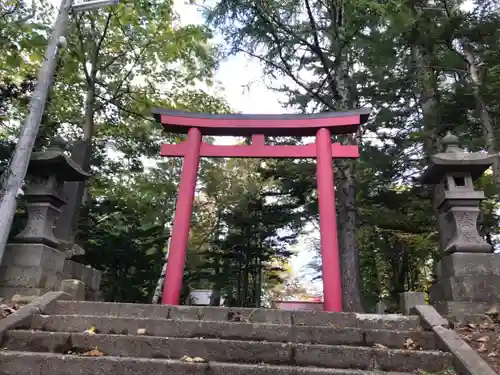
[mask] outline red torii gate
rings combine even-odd
[[[327,112],[309,115],[246,115],[242,114],[216,115],[159,109],[153,110],[154,118],[163,125],[165,131],[173,133],[187,134],[187,140],[179,144],[162,144],[160,155],[166,157],[184,157],[173,227],[162,299],[162,304],[179,305],[191,217],[200,157],[292,158],[317,158],[317,177],[320,224],[322,267],[325,311],[342,311],[342,297],[337,230],[334,179],[332,158],[359,158],[358,146],[331,143],[331,135],[355,133],[361,124],[367,121],[370,112],[367,108],[346,112]],[[265,136],[316,136],[316,142],[306,145],[293,145],[277,146],[265,144]],[[213,145],[202,142],[202,135],[223,136],[252,136],[252,145]]]

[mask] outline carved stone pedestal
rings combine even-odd
[[[444,257],[435,267],[437,278],[437,282],[430,288],[430,299],[440,313],[444,315],[455,315],[465,313],[481,314],[500,301],[500,255],[491,253],[454,253]]]
[[[478,231],[477,220],[480,213],[479,204],[485,198],[483,192],[474,190],[474,181],[491,166],[494,156],[478,153],[467,153],[458,147],[458,138],[449,133],[442,141],[446,151],[432,156],[432,162],[422,179],[423,183],[435,185],[434,196],[434,204],[437,211],[442,258],[435,266],[436,281],[429,291],[431,302],[442,315],[453,316],[475,313],[483,313],[492,305],[500,301],[500,255],[492,253],[492,247],[482,237]]]

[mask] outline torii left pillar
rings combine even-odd
[[[194,127],[189,129],[186,144],[186,151],[183,162],[176,209],[172,231],[169,256],[168,257],[165,278],[165,285],[162,300],[163,304],[175,305],[179,304],[183,278],[184,269],[189,233],[191,216],[195,193],[200,154],[200,149],[202,138],[200,130]]]
[[[367,120],[369,111],[361,110],[342,113],[325,113],[317,115],[294,116],[282,115],[210,115],[171,111],[159,110],[154,114],[162,123],[166,130],[187,133],[187,140],[180,144],[162,146],[161,156],[180,156],[184,158],[168,259],[162,300],[162,304],[179,305],[191,218],[200,157],[296,158],[317,158],[318,199],[320,219],[321,249],[324,293],[324,310],[329,311],[342,311],[342,293],[337,232],[334,180],[332,158],[355,158],[359,156],[358,146],[331,144],[331,134],[346,134],[355,132],[361,123]],[[308,145],[278,146],[265,145],[264,138],[266,134],[276,136],[283,135],[316,136],[316,142]],[[221,146],[202,143],[202,132],[208,135],[252,136],[252,145]]]

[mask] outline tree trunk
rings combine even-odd
[[[261,260],[259,258],[258,262],[257,271],[256,294],[256,308],[260,308],[261,307],[262,293],[262,276],[263,272],[261,264]]]
[[[250,275],[249,272],[249,266],[248,259],[246,259],[243,271],[242,295],[242,299],[241,303],[243,303],[239,306],[246,307],[248,303],[249,280]]]
[[[83,127],[84,134],[83,139],[76,143],[71,155],[72,159],[85,170],[89,172],[90,168],[92,145],[92,140],[95,130],[96,93],[97,77],[99,69],[99,56],[103,42],[108,32],[112,14],[111,10],[108,14],[105,26],[102,34],[99,33],[93,18],[89,18],[92,27],[94,39],[94,44],[89,57],[89,68],[86,67],[87,61],[83,41],[80,40],[82,51],[85,58],[82,62],[82,68],[84,72],[86,80],[86,89],[84,122]],[[56,236],[61,239],[64,243],[71,244],[75,243],[75,230],[85,202],[86,182],[65,182],[63,190],[63,196],[67,199],[67,204],[62,207],[55,229]],[[77,19],[77,29],[81,26]],[[78,30],[79,38],[82,38],[80,30]]]
[[[251,273],[252,279],[252,299],[251,303],[252,307],[257,307],[257,286],[258,282],[257,277],[257,263],[255,259],[252,262],[252,269]]]
[[[398,273],[397,281],[397,285],[395,285],[396,295],[396,303],[398,300],[400,294],[406,290],[406,283],[408,276],[409,272],[409,263],[408,250],[406,245],[402,244],[402,257]]]
[[[170,247],[170,240],[171,236],[167,241],[167,251],[165,255],[164,254],[165,261],[160,275],[158,279],[156,287],[152,298],[152,302],[153,304],[157,304],[160,302],[164,286],[168,259]]]
[[[488,153],[495,156],[492,168],[493,175],[497,190],[500,189],[500,159],[498,155],[496,140],[494,129],[493,122],[481,92],[482,82],[482,78],[475,63],[472,48],[468,42],[463,42],[462,45],[465,58],[468,64],[468,68],[472,85],[473,93],[477,111],[480,117],[484,130],[485,145],[486,144]]]
[[[240,248],[240,253],[238,259],[238,273],[237,277],[236,294],[236,305],[241,306],[241,294],[242,289],[241,289],[243,273],[243,251],[242,253]]]
[[[342,177],[338,183],[339,208],[338,233],[339,238],[340,258],[341,271],[342,279],[343,311],[354,312],[363,312],[363,307],[361,296],[360,261],[356,238],[356,212],[355,175],[353,162],[348,161],[341,161],[341,173]]]
[[[167,262],[164,263],[164,264],[154,292],[153,295],[152,300],[152,304],[159,304],[161,300],[162,293],[164,285],[165,276],[166,274]],[[166,257],[167,258],[168,256],[168,252]]]
[[[439,111],[439,96],[437,75],[433,65],[434,56],[433,46],[421,43],[420,35],[423,22],[421,5],[418,0],[409,0],[408,6],[416,21],[414,25],[413,33],[416,39],[412,41],[413,45],[411,47],[412,54],[411,67],[416,66],[415,78],[419,84],[420,94],[419,103],[422,111],[423,123],[423,127],[425,138],[423,141],[425,157],[429,161],[431,156],[439,151],[439,146],[438,135],[442,131],[441,127]]]
[[[339,199],[339,208],[338,233],[340,256],[340,262],[342,279],[343,311],[352,312],[363,312],[364,310],[361,298],[361,285],[359,252],[357,247],[356,232],[356,223],[357,219],[356,204],[356,177],[355,162],[351,160],[342,160],[337,163],[340,168],[340,180],[337,184],[337,188]],[[349,73],[349,66],[348,56],[341,56],[341,62],[335,72],[336,87],[339,100],[336,105],[338,110],[353,109],[356,105],[356,100],[353,88],[353,83]],[[361,132],[359,131],[354,135],[347,136],[348,144],[358,145]]]
[[[66,199],[67,203],[61,208],[61,212],[56,224],[55,231],[56,236],[64,242],[70,244],[74,243],[75,239],[75,231],[81,212],[81,207],[83,206],[86,188],[86,184],[83,180],[76,182],[65,182],[63,190],[63,195]],[[87,84],[87,90],[85,102],[84,138],[74,144],[71,156],[76,163],[86,171],[90,171],[91,149],[92,137],[94,130],[95,75]]]

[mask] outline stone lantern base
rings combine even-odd
[[[62,276],[65,259],[65,254],[49,246],[42,244],[7,244],[5,253],[0,271],[0,297],[8,299],[17,294],[24,295],[40,295],[50,290],[58,289]]]
[[[85,300],[101,300],[99,291],[101,272],[92,268],[67,259],[67,254],[44,244],[7,244],[4,259],[0,268],[0,298],[9,299],[16,295],[26,297],[39,296],[51,290],[59,290],[62,280],[75,279],[85,283]]]
[[[489,308],[500,303],[500,255],[492,253],[455,253],[444,256],[436,265],[435,271],[438,280],[431,288],[429,292],[431,302],[440,314],[447,316],[459,316],[463,314],[484,314]]]

